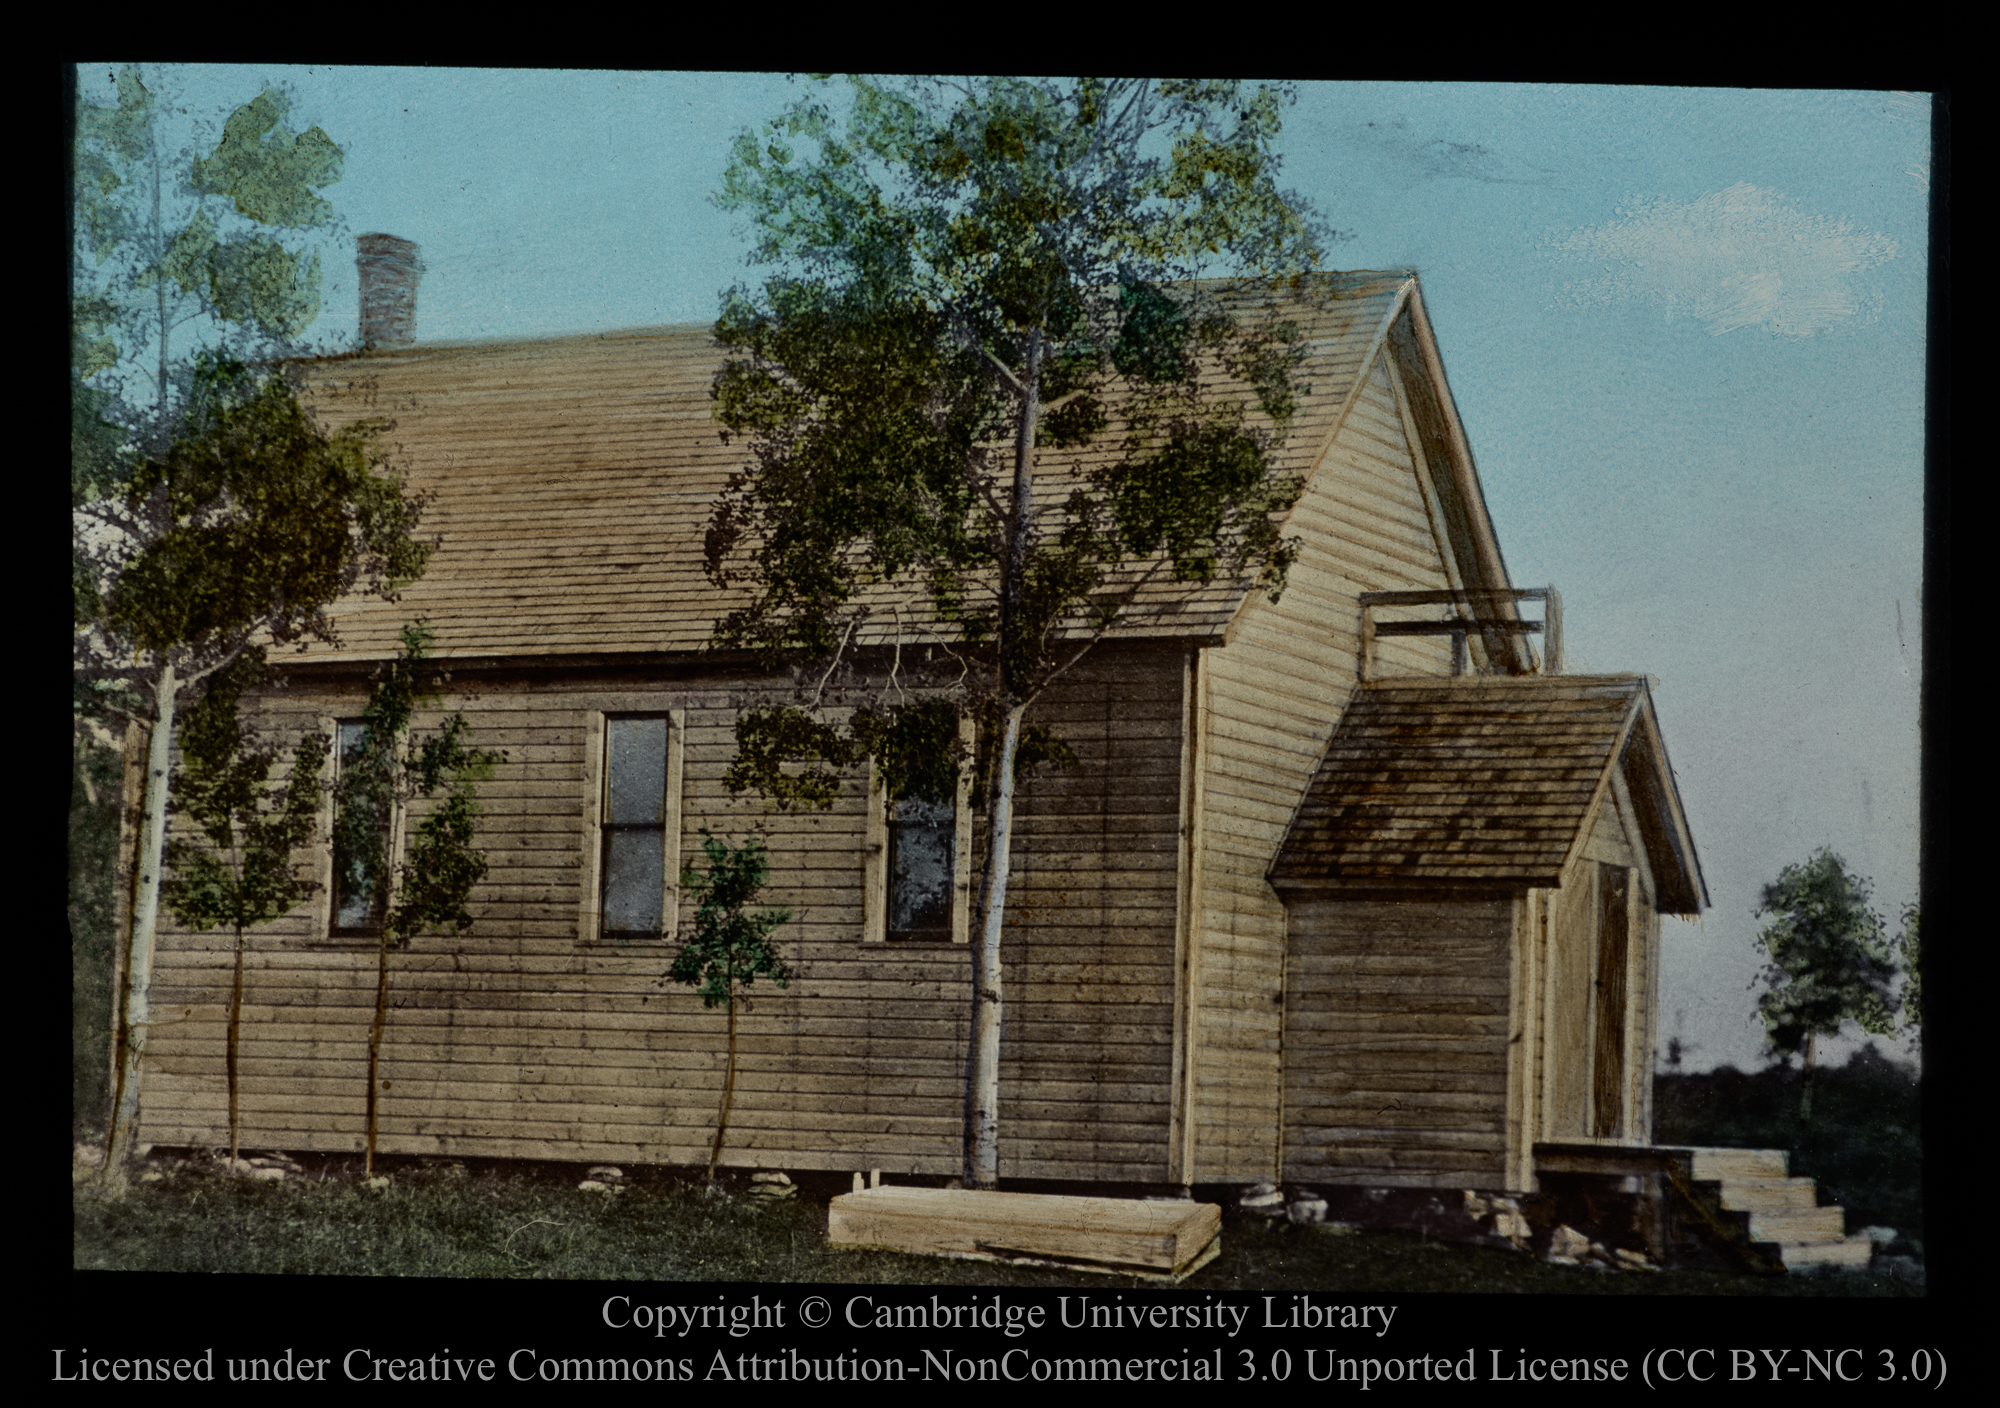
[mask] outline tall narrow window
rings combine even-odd
[[[863,942],[881,942],[886,940],[967,942],[969,936],[971,860],[973,838],[969,775],[961,777],[955,798],[941,801],[887,800],[880,771],[871,762],[863,869]],[[961,724],[961,738],[971,746],[971,723]]]
[[[668,837],[669,720],[666,716],[612,717],[605,718],[601,834],[601,899],[602,933],[609,938],[657,938],[665,921],[665,905],[671,882],[668,872]]]
[[[394,756],[370,747],[364,724],[357,718],[337,721],[336,782],[334,794],[331,935],[338,936],[379,936],[387,910],[394,817]]]
[[[956,865],[957,808],[952,801],[935,802],[907,799],[891,804],[888,828],[888,894],[887,937],[891,939],[949,939],[953,938]]]

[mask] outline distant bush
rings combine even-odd
[[[1815,1178],[1822,1202],[1844,1207],[1850,1230],[1882,1225],[1895,1227],[1912,1241],[1922,1241],[1922,1161],[1920,1083],[1916,1068],[1888,1059],[1871,1044],[1858,1052],[1842,1067],[1820,1069],[1815,1079],[1816,1094],[1810,1123],[1799,1120],[1802,1072],[1778,1065],[1749,1074],[1727,1066],[1705,1073],[1659,1073],[1655,1079],[1655,1143],[1784,1149],[1791,1151],[1791,1173]]]

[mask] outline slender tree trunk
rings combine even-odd
[[[1810,1123],[1815,1072],[1816,1052],[1816,1032],[1808,1032],[1803,1069],[1803,1085],[1800,1112],[1801,1123]]]
[[[377,1138],[379,1091],[378,1079],[380,1051],[386,1023],[389,986],[389,931],[385,922],[378,949],[378,979],[373,1020],[368,1048],[365,1176],[372,1177]]]
[[[239,1036],[243,989],[244,949],[244,931],[239,924],[235,930],[235,947],[232,991],[226,1038],[226,1056],[230,1135],[230,1168],[234,1173],[239,1156]]]
[[[169,337],[170,325],[166,297],[166,276],[160,274],[155,277],[157,313],[159,325],[158,370],[158,408],[163,415],[167,409],[169,376]],[[162,182],[161,162],[158,150],[157,130],[149,126],[153,171],[152,200],[152,225],[153,243],[161,258],[165,255],[164,229],[161,210]]]
[[[963,1141],[963,1178],[973,1188],[996,1189],[998,1180],[999,1066],[1004,1014],[1001,944],[1010,864],[1014,766],[1028,690],[1016,653],[1024,648],[1018,637],[1029,550],[1033,541],[1033,467],[1040,406],[1039,372],[1043,345],[1038,329],[1030,333],[1017,440],[1009,546],[1001,590],[999,641],[1004,712],[990,790],[989,855],[982,884],[980,939],[973,955],[973,1009],[968,1040]]]
[[[973,954],[973,1009],[967,1061],[964,1145],[964,1180],[974,1188],[997,1188],[999,1082],[998,1077],[1004,1010],[1001,947],[1010,864],[1012,808],[1014,789],[1013,762],[1018,746],[1022,706],[1007,711],[996,756],[989,829],[989,852],[981,894],[981,927],[978,945]]]
[[[107,1005],[111,1020],[102,1120],[108,1141],[118,1105],[121,1083],[119,1076],[128,1035],[126,1024],[127,967],[135,919],[142,839],[147,754],[150,750],[150,726],[132,723],[124,740],[119,808],[119,844],[116,877],[116,897],[112,938],[112,958]]]
[[[158,920],[166,825],[166,809],[172,757],[172,737],[178,681],[171,661],[163,663],[155,686],[156,713],[149,742],[144,817],[133,919],[125,964],[124,1039],[116,1073],[116,1095],[104,1169],[105,1177],[115,1177],[132,1158],[141,1094],[142,1067],[150,1022],[150,977]]]
[[[734,984],[732,979],[729,985],[727,1004],[727,1050],[725,1080],[718,1117],[718,1126],[707,1171],[707,1182],[713,1184],[726,1133],[727,1123],[733,1096],[734,1070],[736,1056],[737,1032],[734,1002]]]

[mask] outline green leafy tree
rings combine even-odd
[[[1764,887],[1758,913],[1773,916],[1757,937],[1770,960],[1759,976],[1766,989],[1759,1002],[1769,1045],[1776,1052],[1803,1056],[1804,1079],[1800,1118],[1810,1120],[1817,1037],[1835,1035],[1849,1019],[1871,1034],[1893,1034],[1895,1004],[1889,992],[1895,969],[1882,921],[1868,906],[1871,883],[1850,873],[1841,857],[1824,848],[1803,863],[1785,867],[1776,882]]]
[[[467,906],[472,891],[488,872],[486,857],[476,847],[477,783],[490,775],[501,754],[471,746],[467,721],[455,712],[412,747],[411,733],[414,711],[436,699],[423,665],[434,640],[425,623],[404,626],[401,654],[379,674],[365,707],[358,744],[341,757],[335,793],[335,868],[352,888],[371,895],[371,911],[383,915],[378,944],[377,988],[368,1048],[365,1170],[372,1177],[378,1130],[381,1049],[389,1011],[391,950],[406,948],[425,929],[462,933],[474,923]],[[405,858],[396,862],[393,817],[416,802],[429,803],[410,836]]]
[[[267,671],[263,652],[252,648],[215,676],[200,701],[187,711],[182,728],[182,766],[172,779],[170,807],[194,826],[196,833],[168,840],[165,857],[170,874],[162,881],[162,898],[183,924],[200,931],[220,929],[233,933],[233,962],[225,1050],[232,1169],[240,1155],[239,1043],[244,987],[245,930],[287,914],[314,891],[315,884],[298,874],[297,855],[314,837],[328,739],[310,734],[292,751],[288,778],[273,786],[269,777],[281,750],[261,743],[245,729],[238,710],[243,690],[265,682]]]
[[[759,976],[767,977],[779,988],[787,987],[791,974],[771,942],[771,935],[792,917],[791,910],[780,908],[751,912],[749,908],[768,879],[769,865],[760,840],[753,836],[737,848],[703,828],[700,841],[709,866],[705,872],[690,865],[684,868],[680,883],[699,901],[691,932],[683,941],[667,974],[671,981],[693,988],[707,1008],[726,1005],[728,1038],[725,1080],[706,1178],[712,1183],[723,1146],[733,1095],[737,1040],[736,1011],[740,987],[751,987]],[[750,999],[744,993],[742,1002],[747,1011]]]
[[[207,348],[245,357],[298,351],[299,340],[319,315],[323,267],[309,232],[337,228],[337,212],[318,192],[342,179],[342,150],[317,126],[298,133],[287,126],[289,95],[269,88],[229,114],[214,145],[171,150],[163,128],[168,110],[134,65],[117,73],[115,107],[76,103],[73,153],[72,372],[80,405],[115,419],[114,406],[171,405],[176,369],[192,365],[175,338],[189,331]]]
[[[730,786],[761,789],[781,806],[830,806],[842,770],[873,754],[891,797],[947,801],[965,770],[986,819],[966,1082],[965,1177],[978,1187],[997,1182],[1003,928],[1017,780],[1038,764],[1072,760],[1060,737],[1025,717],[1046,688],[1111,629],[1148,583],[1248,579],[1277,595],[1296,550],[1275,525],[1301,487],[1272,461],[1304,388],[1292,379],[1304,353],[1287,310],[1312,289],[1294,277],[1317,266],[1325,233],[1303,201],[1278,189],[1276,144],[1288,90],[1230,82],[851,79],[844,122],[822,82],[767,127],[738,137],[717,203],[748,218],[754,260],[775,267],[763,286],[728,292],[715,332],[732,353],[714,385],[716,419],[749,441],[753,464],[731,482],[708,526],[708,573],[719,586],[748,583],[749,601],[717,624],[714,641],[802,671],[799,700],[743,715]],[[890,640],[889,684],[870,693],[854,643]],[[825,717],[828,699],[859,703],[844,721]],[[961,718],[976,723],[971,751],[959,745]]]
[[[393,597],[394,587],[421,574],[430,548],[414,536],[422,508],[382,461],[372,428],[356,426],[329,436],[314,423],[282,376],[253,374],[239,364],[202,358],[172,433],[133,451],[121,488],[72,507],[76,669],[96,706],[150,730],[134,902],[125,947],[107,1174],[129,1158],[149,1019],[149,993],[180,702],[253,649],[339,639],[326,609],[346,594],[367,590]]]

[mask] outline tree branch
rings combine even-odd
[[[1093,646],[1105,638],[1119,623],[1119,618],[1115,615],[1098,628],[1069,659],[1046,675],[1024,703],[1024,708],[1038,700],[1054,681],[1083,658]],[[1125,592],[1123,605],[1129,605],[1139,591],[1154,575],[1165,560],[1156,558]]]
[[[1010,368],[991,351],[982,344],[975,341],[974,345],[980,353],[998,369],[1008,384],[1017,394],[1025,397],[1028,393],[1026,387]]]
[[[825,686],[836,668],[853,633],[861,617],[855,616],[850,618],[847,629],[826,671],[815,688],[811,702],[807,707],[814,710],[818,707]]]
[[[968,483],[981,497],[997,519],[1004,523],[1008,516],[1007,511],[993,492],[991,487],[969,460],[960,460],[959,465],[962,474]]]
[[[889,689],[893,688],[900,697],[906,697],[899,682],[901,638],[903,633],[903,627],[899,603],[891,603],[891,609],[895,617],[896,625],[892,658],[892,665],[887,685],[878,700],[885,699]]]

